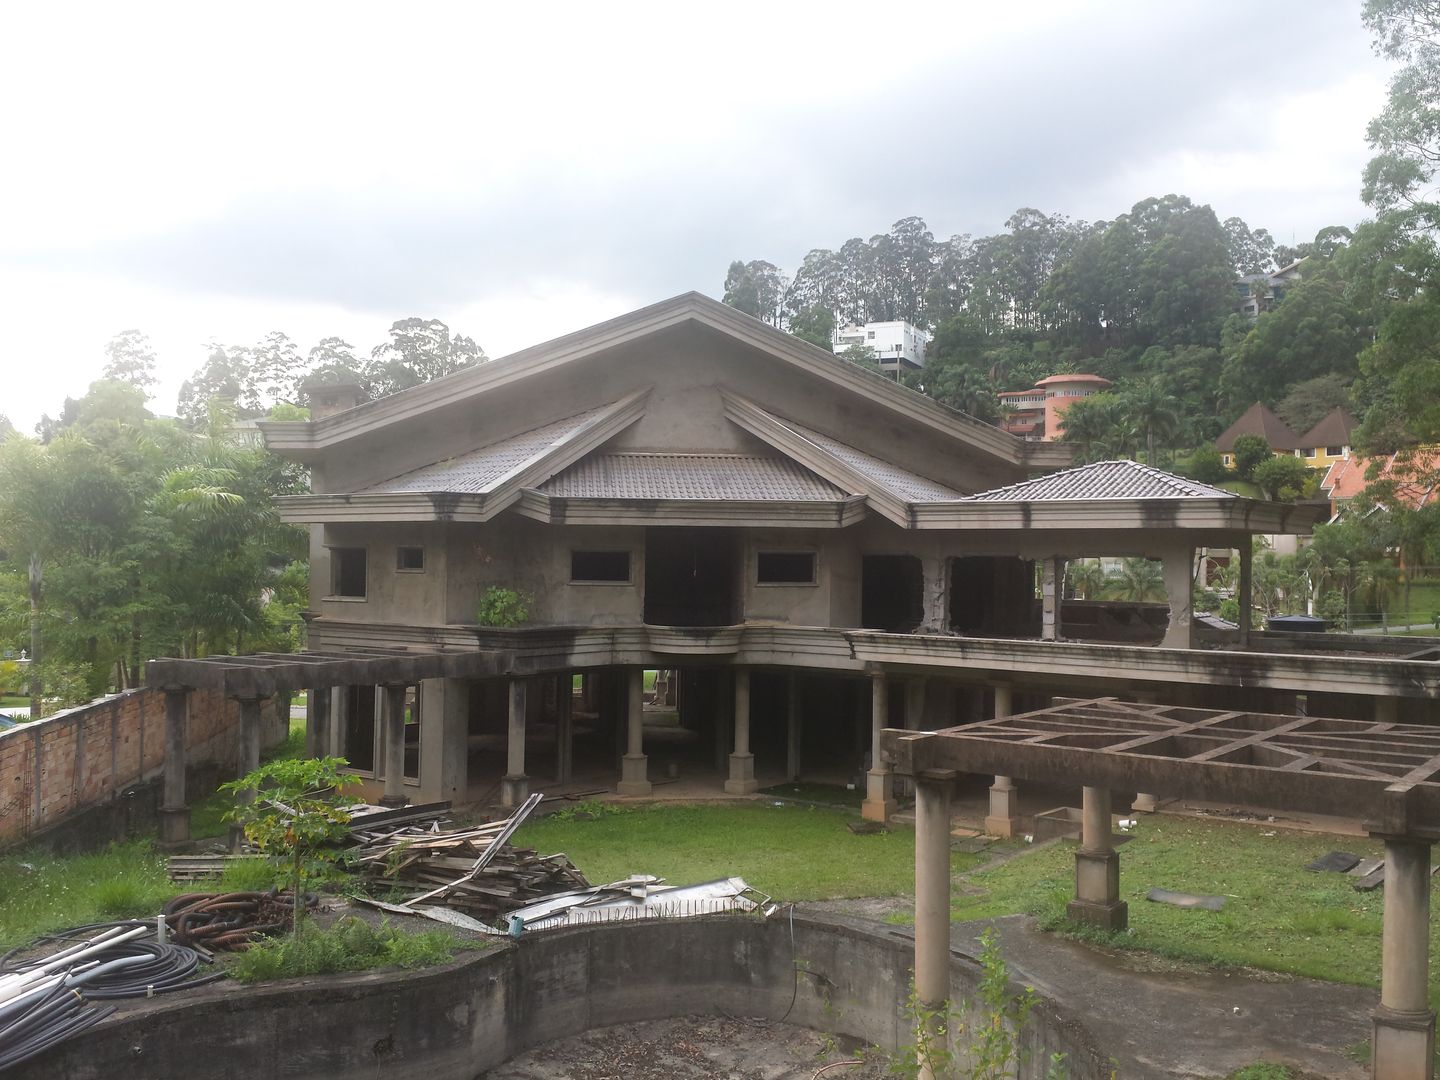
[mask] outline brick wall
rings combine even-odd
[[[55,826],[78,811],[112,802],[126,789],[160,775],[163,768],[165,708],[164,692],[143,688],[105,698],[45,719],[0,732],[0,848],[10,846],[37,832]],[[239,703],[209,690],[191,692],[186,729],[187,766],[212,765],[233,776],[238,749]],[[273,699],[262,706],[262,745],[269,747],[283,741],[288,731],[288,716],[282,716]]]

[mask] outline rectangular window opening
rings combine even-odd
[[[425,555],[423,547],[415,546],[404,546],[396,548],[396,571],[415,572],[423,572],[425,568]]]
[[[814,584],[816,579],[816,557],[814,552],[757,552],[757,584]]]
[[[627,583],[631,581],[630,551],[586,551],[576,550],[571,553],[570,581],[585,583],[598,582]]]
[[[331,595],[336,597],[363,598],[367,595],[366,548],[332,548],[330,552],[331,564]]]

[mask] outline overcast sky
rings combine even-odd
[[[0,407],[24,431],[99,374],[105,341],[124,328],[141,328],[158,347],[162,379],[152,408],[172,413],[178,384],[204,360],[206,341],[245,345],[278,328],[306,348],[334,334],[367,351],[398,317],[438,317],[497,356],[692,288],[718,297],[729,260],[764,258],[792,271],[807,250],[881,232],[902,216],[921,215],[937,235],[994,233],[1022,205],[1090,220],[1113,217],[1144,197],[1178,191],[1290,242],[1365,215],[1358,194],[1366,122],[1382,104],[1388,69],[1371,55],[1356,0],[1314,0],[1268,7],[1246,0],[936,3],[516,4],[336,3],[152,5],[7,4],[0,18],[0,307],[7,311]]]

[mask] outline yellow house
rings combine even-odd
[[[1289,427],[1276,414],[1257,401],[1238,419],[1218,437],[1215,444],[1221,455],[1223,464],[1228,468],[1235,468],[1234,446],[1237,439],[1246,435],[1263,437],[1276,455],[1298,454],[1301,441]]]
[[[1295,443],[1294,455],[1303,459],[1308,466],[1319,468],[1327,468],[1336,461],[1348,459],[1350,455],[1351,434],[1358,425],[1356,420],[1341,407],[1336,407]]]

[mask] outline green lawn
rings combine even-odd
[[[911,894],[914,888],[914,831],[900,826],[889,833],[854,835],[846,826],[855,816],[824,808],[748,803],[722,806],[693,805],[614,808],[592,820],[541,819],[522,828],[515,842],[547,852],[565,852],[593,883],[606,883],[638,872],[657,875],[676,885],[736,876],[781,901]],[[956,871],[976,866],[980,857],[956,854],[952,863]]]
[[[1378,858],[1382,846],[1364,838],[1328,836],[1220,822],[1156,817],[1143,819],[1120,852],[1122,898],[1129,903],[1131,933],[1109,943],[1206,963],[1243,965],[1347,983],[1378,985],[1384,890],[1358,893],[1349,875],[1306,872],[1303,865],[1333,849]],[[1047,927],[1063,927],[1065,903],[1073,896],[1074,845],[1064,843],[1033,851],[1002,866],[968,877],[951,910],[956,920],[967,920],[1014,913],[1035,913]],[[1178,891],[1227,896],[1226,908],[1219,912],[1178,908],[1144,899],[1151,886]],[[1431,931],[1432,971],[1440,978],[1440,936]]]
[[[29,940],[46,931],[118,918],[158,915],[165,901],[182,891],[167,879],[165,857],[156,853],[150,840],[128,841],[91,854],[57,856],[31,849],[0,855],[0,951]]]
[[[11,695],[0,695],[0,708],[28,708],[30,704],[30,698],[27,696]]]

